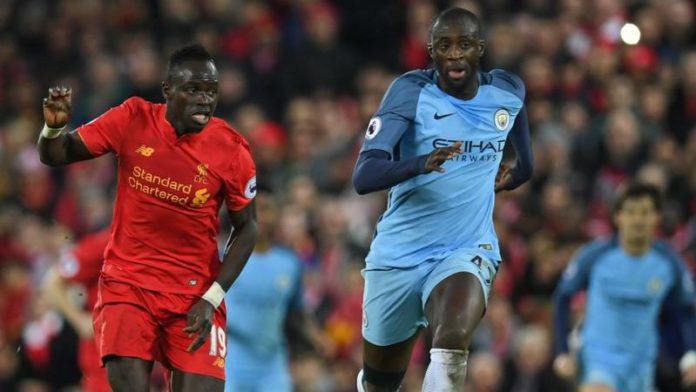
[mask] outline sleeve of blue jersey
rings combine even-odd
[[[696,296],[696,290],[694,286],[693,278],[682,257],[675,251],[671,245],[664,241],[657,241],[654,248],[664,255],[666,259],[670,261],[673,267],[674,275],[674,285],[670,293],[670,300],[675,300],[684,305],[693,307]]]
[[[408,128],[412,125],[415,118],[416,108],[421,90],[427,80],[421,71],[412,71],[401,76],[392,83],[385,94],[378,110],[369,122],[361,152],[377,149],[385,151],[392,157],[394,149]]]
[[[304,309],[303,289],[304,285],[303,274],[303,269],[301,260],[299,260],[293,252],[289,257],[293,257],[295,260],[295,268],[294,275],[291,282],[292,286],[292,293],[290,297],[289,306],[289,310],[295,310],[299,311]]]
[[[675,317],[675,319],[681,320],[682,339],[684,343],[684,351],[696,350],[696,309],[694,301],[696,300],[696,291],[694,288],[693,278],[686,265],[682,257],[666,241],[658,241],[655,245],[655,249],[662,254],[672,263],[674,274],[674,285],[665,300],[668,302],[664,308],[670,311],[679,313]]]

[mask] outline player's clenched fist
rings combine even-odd
[[[48,96],[43,99],[43,112],[46,125],[51,128],[63,128],[67,123],[70,117],[71,109],[71,100],[72,90],[66,87],[58,86],[49,89]]]
[[[436,149],[431,152],[427,158],[425,165],[426,174],[435,171],[442,173],[446,171],[441,166],[444,162],[455,157],[461,153],[461,148],[462,142],[459,141],[447,147],[441,148]]]

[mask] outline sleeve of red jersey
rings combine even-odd
[[[113,152],[119,155],[121,142],[131,121],[130,120],[139,99],[134,97],[125,101],[120,105],[110,109],[100,116],[88,123],[79,127],[77,131],[90,153],[95,157],[101,156],[108,152]]]
[[[90,235],[85,237],[78,242],[75,247],[70,250],[63,253],[59,261],[58,270],[60,276],[64,279],[73,283],[88,284],[97,280],[99,276],[103,262],[104,255],[104,251],[110,239],[110,234],[109,229],[96,234]]]
[[[248,205],[254,198],[256,194],[256,168],[254,163],[247,143],[241,142],[236,152],[237,156],[236,163],[233,167],[232,173],[224,179],[225,185],[225,199],[228,209],[235,211],[239,211]]]

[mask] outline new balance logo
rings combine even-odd
[[[140,154],[146,157],[150,157],[154,152],[154,148],[149,147],[145,145],[142,145],[136,149],[135,152]]]

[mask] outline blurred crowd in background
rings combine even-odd
[[[487,47],[482,68],[504,68],[520,75],[525,82],[536,164],[533,180],[516,191],[498,194],[494,220],[503,250],[503,262],[486,315],[476,335],[469,362],[468,392],[523,392],[571,390],[552,374],[550,298],[560,275],[577,247],[589,239],[612,234],[612,201],[618,187],[632,178],[656,184],[667,196],[660,235],[672,243],[694,268],[696,257],[696,6],[688,0],[491,0],[487,1],[383,0],[5,0],[0,2],[0,389],[29,391],[76,390],[79,378],[74,349],[77,334],[44,302],[39,289],[44,273],[75,240],[109,225],[115,188],[115,157],[108,156],[56,170],[40,164],[35,146],[43,121],[40,103],[48,88],[58,84],[73,87],[73,128],[92,119],[133,94],[162,103],[161,84],[168,55],[176,46],[198,40],[215,56],[220,75],[218,115],[228,121],[249,140],[258,168],[258,179],[282,201],[282,209],[274,228],[276,241],[295,250],[304,264],[305,305],[332,344],[327,353],[293,352],[292,368],[297,391],[353,391],[360,362],[362,278],[360,274],[375,222],[385,206],[386,193],[357,196],[349,181],[366,126],[391,81],[402,72],[431,64],[426,48],[431,21],[444,8],[457,5],[481,16]],[[428,349],[421,340],[416,349],[403,390],[419,391]],[[640,44],[627,46],[620,38],[621,26],[630,21],[640,27]],[[582,312],[582,300],[577,300],[574,310]]]

